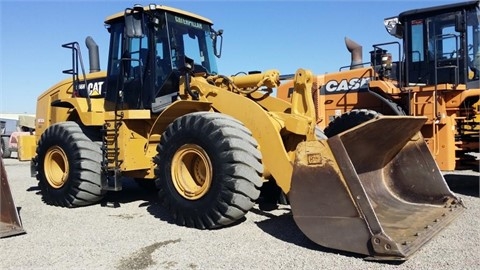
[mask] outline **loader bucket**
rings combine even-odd
[[[12,236],[25,233],[23,228],[15,205],[13,199],[8,182],[6,172],[2,158],[0,156],[0,176],[1,180],[0,193],[1,197],[0,206],[0,238]]]
[[[464,210],[461,200],[452,193],[446,183],[419,131],[427,119],[422,117],[390,116],[383,116],[378,119],[372,120],[326,140],[301,143],[296,150],[296,157],[289,196],[293,216],[297,225],[308,238],[320,245],[335,249],[367,255],[365,259],[380,260],[405,260],[414,253]]]

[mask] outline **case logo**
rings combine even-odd
[[[339,92],[356,91],[363,89],[367,89],[370,78],[354,78],[350,79],[344,79],[340,81],[333,80],[329,81],[322,87],[324,91],[321,91],[326,94],[331,94]]]

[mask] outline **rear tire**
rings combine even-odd
[[[1,141],[0,142],[1,146],[1,150],[2,158],[10,158],[11,154],[11,150],[9,148],[9,142],[10,138],[8,137],[1,137]]]
[[[261,154],[257,148],[257,143],[253,138],[249,130],[238,121],[223,114],[207,112],[199,112],[185,115],[176,119],[165,131],[157,148],[158,153],[154,160],[157,165],[155,171],[159,197],[161,202],[169,211],[178,225],[203,229],[210,229],[230,224],[242,218],[253,206],[255,200],[259,197],[262,180],[263,167],[261,163]]]
[[[93,204],[101,200],[106,192],[101,189],[101,167],[102,153],[99,144],[88,138],[78,124],[74,122],[64,122],[50,126],[41,136],[37,149],[37,177],[41,191],[43,201],[47,204],[64,207],[75,207]]]
[[[334,118],[324,130],[324,134],[329,138],[352,128],[370,120],[378,118],[381,115],[377,112],[372,110],[362,109],[355,109],[345,113],[338,117]]]

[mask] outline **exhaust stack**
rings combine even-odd
[[[89,55],[90,73],[91,73],[100,71],[99,54],[98,46],[92,37],[88,36],[85,41],[87,47],[89,51]]]
[[[351,54],[351,63],[350,68],[351,70],[361,68],[363,68],[362,61],[363,63],[362,54],[362,46],[358,44],[352,40],[346,37],[345,38],[345,43],[348,50]]]

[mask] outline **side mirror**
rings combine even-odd
[[[397,38],[402,39],[403,37],[403,26],[399,21],[398,17],[392,17],[384,19],[384,25],[388,33],[393,36]]]
[[[190,73],[194,70],[194,60],[186,56],[182,55],[181,55],[179,60],[180,60],[181,65],[179,70],[189,74]]]
[[[457,13],[455,16],[455,31],[461,33],[467,32],[466,31],[465,18],[462,13]]]
[[[223,30],[221,29],[217,31],[212,31],[212,37],[214,45],[214,53],[217,58],[220,58],[221,56],[222,47],[223,43]]]
[[[194,60],[184,55],[182,55],[179,60],[181,61],[182,65],[180,69],[181,72],[184,73],[185,79],[185,89],[188,94],[194,99],[192,100],[199,100],[199,93],[196,91],[192,91],[190,87],[191,74],[194,70]]]
[[[125,33],[126,37],[131,38],[140,38],[144,36],[144,12],[143,7],[139,6],[134,6],[134,8],[129,8],[125,9],[124,15],[125,27]]]

